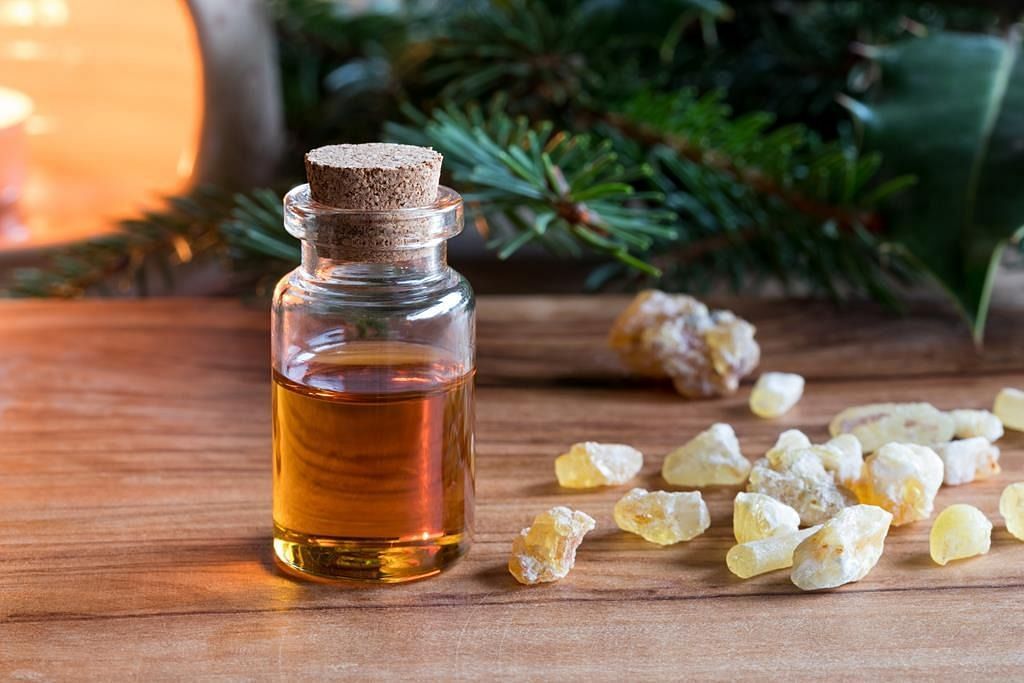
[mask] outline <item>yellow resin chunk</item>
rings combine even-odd
[[[797,546],[793,554],[792,583],[803,590],[815,590],[833,588],[863,579],[877,563],[883,552],[884,544],[893,516],[887,511],[872,505],[857,505],[845,508]]]
[[[951,441],[954,433],[954,423],[950,416],[927,403],[882,403],[851,407],[835,415],[829,427],[832,437],[845,433],[852,433],[860,442],[864,453],[872,453],[886,443],[894,442],[927,445]]]
[[[954,424],[955,436],[959,439],[965,439],[977,437],[982,437],[991,442],[995,442],[1004,435],[1004,429],[1001,420],[993,413],[985,410],[959,409],[948,413]]]
[[[946,565],[949,561],[966,558],[988,553],[991,543],[991,533],[993,525],[979,509],[967,504],[955,504],[946,508],[937,517],[930,532],[930,553],[933,560],[940,565]]]
[[[787,451],[805,448],[810,448],[812,444],[809,438],[799,430],[792,429],[784,431],[780,434],[772,448],[767,452],[765,457],[771,462]]]
[[[797,404],[803,395],[805,381],[803,377],[797,374],[776,372],[769,372],[761,375],[752,389],[749,400],[750,409],[756,415],[763,418],[774,418],[785,414]]]
[[[760,493],[738,492],[734,500],[733,528],[736,541],[741,544],[774,536],[792,534],[798,530],[800,523],[800,515],[795,509],[769,496]]]
[[[1020,482],[1009,485],[1005,488],[1000,498],[999,505],[999,512],[1004,519],[1009,533],[1018,539],[1024,541],[1024,482]]]
[[[944,463],[931,448],[915,444],[887,443],[865,460],[864,476],[854,489],[861,503],[878,506],[892,513],[893,517],[892,523],[897,526],[930,517],[933,510],[935,496],[944,479]]]
[[[1000,449],[983,437],[974,437],[937,445],[933,448],[944,464],[944,484],[950,486],[960,485],[979,479],[984,479],[999,473],[1001,469],[999,465]]]
[[[567,488],[580,489],[619,485],[626,483],[639,472],[643,464],[643,456],[641,452],[629,446],[620,444],[605,444],[593,442],[575,443],[568,452],[557,457],[555,461],[555,472],[560,486]]]
[[[813,527],[784,534],[740,543],[732,547],[727,554],[726,560],[727,566],[732,573],[743,579],[792,566],[794,550],[801,542],[821,529],[821,524]]]
[[[695,298],[682,294],[669,294],[656,290],[647,290],[638,294],[613,325],[609,337],[609,345],[618,352],[624,364],[633,372],[640,375],[671,378],[677,391],[684,396],[693,398],[726,395],[735,392],[741,378],[753,371],[760,359],[760,350],[755,338],[755,327],[728,311],[719,310],[713,311]]]
[[[565,577],[574,566],[577,549],[586,534],[597,526],[595,520],[585,513],[558,506],[536,516],[531,526],[523,529],[514,540],[508,565],[510,573],[521,583],[529,585],[557,580]]]
[[[773,460],[759,460],[751,470],[747,491],[765,494],[790,506],[799,513],[802,525],[810,525],[821,523],[833,516],[846,506],[854,502],[851,496],[837,486],[833,475],[825,470],[820,458],[809,449],[796,449],[787,451],[776,451]]]
[[[862,476],[864,459],[861,445],[858,439],[851,434],[841,434],[822,445],[814,447],[814,451],[821,459],[826,470],[833,474],[838,483],[851,489]]]
[[[636,487],[618,501],[614,508],[614,518],[620,529],[640,536],[647,541],[661,545],[669,545],[690,540],[702,534],[710,525],[710,514],[700,492],[674,492],[658,491],[650,492]]]
[[[735,485],[744,483],[750,471],[751,464],[741,453],[738,440],[731,426],[723,423],[716,423],[687,443],[669,453],[663,463],[662,476],[670,485],[684,487],[698,487],[718,485]]]
[[[996,416],[1006,428],[1024,432],[1024,391],[1014,388],[1005,388],[1000,391],[995,400],[993,411]]]
[[[843,434],[824,444],[812,445],[804,434],[795,430],[791,430],[782,434],[774,447],[767,452],[766,459],[773,468],[779,471],[791,469],[791,463],[796,462],[806,456],[810,456],[820,461],[825,471],[831,474],[837,483],[850,487],[861,477],[863,465],[863,457],[859,441],[850,434]]]

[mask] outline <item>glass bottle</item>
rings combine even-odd
[[[279,282],[272,308],[274,551],[284,568],[320,578],[396,582],[433,575],[448,567],[469,549],[474,507],[474,416],[475,324],[474,297],[468,282],[446,263],[446,240],[463,229],[463,202],[457,192],[441,186],[433,206],[379,211],[343,209],[314,202],[308,184],[295,187],[285,198],[285,228],[302,241],[302,264]]]

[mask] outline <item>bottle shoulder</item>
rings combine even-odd
[[[365,310],[380,309],[390,310],[403,309],[475,309],[475,295],[469,281],[457,271],[447,267],[435,277],[419,279],[370,281],[334,281],[313,279],[300,267],[284,275],[276,285],[273,298],[274,310],[308,307],[312,310],[335,311],[349,308]]]

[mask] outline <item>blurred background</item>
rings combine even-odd
[[[1024,262],[1024,82],[1018,26],[1024,2],[718,0],[505,0],[475,1],[265,0],[0,0],[0,290],[6,296],[139,296],[191,294],[260,297],[298,261],[298,245],[281,227],[280,196],[302,178],[303,152],[330,143],[387,140],[434,146],[445,155],[446,177],[469,201],[468,230],[451,245],[451,260],[483,293],[628,290],[648,286],[699,293],[714,289],[878,300],[895,309],[918,291],[941,293],[980,337],[996,280]],[[1010,275],[1008,296],[1023,299],[1021,280]]]

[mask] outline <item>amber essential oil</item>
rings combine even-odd
[[[436,348],[404,342],[372,342],[368,340],[301,354],[273,375],[273,485],[274,549],[279,560],[288,568],[319,577],[394,582],[434,575],[463,555],[470,542],[474,490],[473,435],[473,375],[460,364],[446,359]]]
[[[435,150],[407,145],[370,143],[354,145],[331,145],[311,150],[305,158],[308,183],[293,188],[284,198],[284,227],[301,241],[301,264],[278,282],[271,307],[271,365],[273,369],[273,550],[280,566],[293,575],[330,581],[344,579],[383,583],[405,581],[437,575],[466,553],[471,543],[474,499],[473,380],[475,364],[475,302],[471,286],[446,260],[446,241],[460,232],[464,224],[463,201],[456,191],[438,185],[443,157]]]

